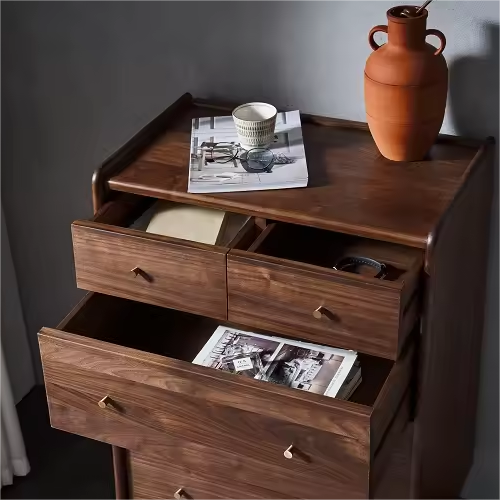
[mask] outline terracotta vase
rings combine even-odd
[[[448,81],[448,67],[442,54],[446,43],[445,36],[439,30],[425,28],[428,14],[426,10],[416,17],[402,17],[402,9],[417,9],[411,6],[398,6],[387,11],[388,25],[375,26],[369,33],[369,43],[373,51],[366,63],[364,80],[367,121],[374,140],[382,155],[389,159],[397,161],[414,161],[423,159],[437,137],[443,121],[446,104]],[[374,34],[380,31],[388,33],[388,43],[378,46],[374,40]],[[436,35],[441,43],[438,49],[426,42],[427,35]]]

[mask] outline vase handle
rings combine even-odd
[[[429,35],[434,35],[440,39],[441,44],[440,46],[434,53],[436,56],[441,54],[445,48],[446,44],[446,39],[444,34],[440,31],[436,29],[427,29],[426,32],[426,37]]]
[[[377,25],[370,30],[368,38],[369,44],[373,51],[375,51],[381,47],[377,44],[374,39],[374,34],[378,32],[382,32],[387,33],[388,31],[388,26],[386,25]]]

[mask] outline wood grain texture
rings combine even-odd
[[[219,248],[161,236],[147,234],[140,231],[110,226],[94,222],[76,221],[72,226],[72,230],[77,286],[81,288],[158,305],[201,314],[225,320],[227,316],[226,270],[226,250]],[[131,270],[137,267],[146,274],[136,276]]]
[[[161,440],[144,454],[132,452],[130,469],[134,487],[134,493],[144,495],[148,498],[162,498],[161,494],[166,495],[174,484],[184,488],[187,493],[195,494],[197,499],[200,492],[195,488],[200,480],[208,484],[221,485],[223,489],[217,494],[224,495],[226,485],[245,494],[257,494],[259,498],[274,498],[276,494],[287,495],[291,498],[306,500],[323,500],[327,498],[341,498],[345,500],[352,500],[372,498],[376,500],[401,500],[410,498],[412,425],[408,422],[409,412],[409,396],[407,395],[384,443],[384,447],[376,457],[370,473],[370,492],[360,490],[359,485],[351,484],[352,470],[346,470],[345,474],[333,480],[331,475],[318,470],[318,474],[312,474],[308,467],[297,467],[293,474],[283,468],[262,463],[259,459],[243,458],[189,442],[175,443]],[[231,492],[231,498],[240,498],[236,492]],[[145,476],[155,472],[155,478]],[[136,467],[143,471],[138,475]],[[176,479],[167,480],[171,475]]]
[[[462,191],[468,188],[468,183],[469,175],[476,170],[477,166],[489,161],[491,161],[491,147],[495,141],[493,137],[489,137],[484,141],[482,143],[476,153],[467,166],[462,176],[463,183],[461,184],[454,197],[450,201],[448,206],[444,212],[443,217],[438,222],[433,231],[430,232],[427,238],[426,251],[424,266],[426,273],[430,274],[430,269],[432,257],[432,253],[436,244],[439,233],[440,225],[442,224],[445,217],[450,211],[451,207],[460,197]]]
[[[404,397],[400,402],[396,413],[384,437],[383,443],[374,458],[372,467],[370,469],[370,486],[371,498],[377,499],[387,495],[382,484],[385,476],[390,472],[391,461],[394,459],[394,455],[397,451],[407,427],[411,425],[410,420],[410,409],[411,397],[408,390]],[[406,459],[411,461],[411,455]],[[402,497],[403,499],[409,497]]]
[[[312,495],[320,495],[335,491],[340,498],[366,496],[368,491],[367,481],[369,464],[366,451],[357,442],[346,440],[341,442],[342,448],[329,439],[323,444],[324,448],[331,441],[334,449],[328,449],[329,456],[336,459],[327,461],[320,457],[306,455],[288,460],[282,455],[286,447],[275,446],[273,442],[261,441],[261,427],[247,427],[248,421],[221,420],[222,424],[199,431],[203,421],[206,426],[217,424],[212,418],[203,419],[202,413],[192,421],[193,415],[189,414],[184,406],[184,426],[180,425],[180,418],[141,406],[144,400],[132,403],[124,403],[119,393],[117,399],[122,414],[110,410],[107,415],[96,404],[88,395],[49,383],[48,388],[52,425],[56,428],[109,443],[119,442],[130,450],[145,453],[152,453],[163,460],[165,469],[171,464],[207,475],[221,476],[224,470],[233,471],[232,476],[239,481],[263,487],[279,480],[286,480],[286,484],[276,488],[282,495],[294,495],[294,491],[310,487],[309,481],[314,480],[317,485]],[[226,430],[237,431],[233,436],[225,434]],[[273,433],[273,427],[269,427],[263,434]],[[197,430],[185,431],[192,424]],[[186,441],[186,435],[193,439]],[[313,449],[310,443],[309,451]],[[249,435],[254,437],[251,441]]]
[[[391,162],[380,155],[368,131],[363,127],[332,122],[325,126],[325,119],[311,117],[305,118],[302,129],[308,163],[309,179],[308,188],[243,193],[209,194],[188,194],[187,189],[191,119],[195,117],[229,115],[232,108],[192,106],[142,154],[108,181],[110,189],[241,212],[264,218],[307,225],[425,248],[428,235],[434,228],[465,179],[463,175],[478,149],[475,145],[463,144],[445,139],[438,142],[432,147],[427,160],[419,162]]]
[[[156,399],[165,398],[168,393],[168,400],[189,395],[217,405],[258,414],[263,418],[275,419],[282,422],[284,428],[289,424],[307,425],[311,429],[328,432],[366,444],[368,443],[370,408],[361,405],[294,390],[249,379],[242,380],[234,375],[160,356],[141,352],[54,330],[43,329],[39,337],[46,381],[50,382],[49,375],[54,379],[59,371],[64,372],[63,378],[70,376],[76,381],[78,370],[86,370],[81,383],[94,372],[95,385],[101,378],[112,377],[109,382],[116,380],[118,384],[138,383],[137,398],[142,391],[144,399],[152,390]],[[97,402],[107,394],[102,394],[98,399],[94,399],[97,408]],[[50,371],[52,366],[56,366],[56,374]],[[115,393],[119,387],[114,387]]]
[[[399,348],[401,298],[402,288],[393,283],[378,280],[364,281],[355,276],[318,267],[240,251],[231,251],[227,259],[228,311],[229,321],[296,337],[322,344],[338,346],[392,359],[396,358]],[[330,313],[317,320],[312,314],[319,306],[324,307]],[[402,332],[402,337],[406,336],[407,332]]]
[[[413,461],[412,457],[414,430],[414,424],[410,421],[399,435],[394,435],[384,446],[384,452],[389,451],[391,456],[385,461],[381,476],[375,487],[375,491],[374,500],[414,500],[419,499],[416,479],[413,473]]]
[[[251,490],[255,487],[273,489],[275,493],[274,498],[366,498],[368,494],[367,472],[369,464],[358,465],[349,460],[343,464],[336,463],[331,467],[323,467],[308,463],[295,456],[291,459],[285,459],[281,454],[281,459],[271,463],[261,460],[259,456],[244,456],[225,452],[219,449],[210,448],[200,444],[186,441],[176,442],[163,437],[149,447],[146,453],[151,456],[165,469],[169,469],[172,463],[176,469],[189,477],[211,477],[214,482],[223,484],[236,482]],[[184,487],[188,488],[190,482],[186,482]],[[262,448],[266,446],[265,442],[261,444]]]
[[[141,453],[152,453],[163,460],[166,468],[171,464],[206,475],[222,476],[224,471],[233,470],[233,479],[263,488],[280,480],[286,482],[276,490],[285,495],[294,495],[294,490],[305,492],[305,488],[310,488],[310,480],[317,484],[312,495],[327,496],[333,492],[339,497],[367,496],[368,454],[366,448],[355,441],[324,434],[322,438],[317,432],[263,419],[255,415],[204,406],[187,398],[163,396],[168,402],[168,406],[144,397],[134,398],[137,393],[133,384],[127,384],[127,389],[132,394],[128,397],[106,378],[97,380],[90,375],[89,382],[98,386],[95,391],[84,386],[85,374],[80,377],[78,390],[49,382],[47,388],[52,425],[57,428],[109,443],[116,443]],[[103,382],[106,382],[118,410],[99,408],[96,403],[97,392],[103,389]],[[288,443],[287,438],[293,436],[297,443],[297,456],[288,461],[283,455]],[[51,368],[47,376],[47,380],[58,380]]]
[[[132,458],[128,470],[134,498],[169,498],[181,486],[195,499],[198,494],[198,486],[200,479],[218,499],[224,491],[224,498],[253,498],[254,493],[259,498],[365,498],[367,491],[359,489],[360,482],[354,484],[354,489],[350,488],[345,478],[353,474],[350,468],[345,475],[335,478],[330,470],[299,466],[291,473],[278,465],[263,464],[259,459],[245,458],[195,443],[158,436],[154,442],[148,443],[147,452],[131,452],[131,457],[139,457],[138,462]],[[409,421],[409,394],[407,394],[398,411],[379,453],[375,456],[370,472],[370,498],[411,498],[411,452],[413,432],[413,423]],[[201,497],[205,498],[208,492],[204,489]],[[274,491],[265,490],[271,485]],[[238,496],[234,491],[237,484]],[[227,486],[233,489],[227,491]]]
[[[113,465],[115,488],[115,498],[118,500],[124,500],[130,498],[128,469],[127,450],[116,446],[112,446]]]
[[[413,375],[416,368],[416,343],[410,340],[403,352],[401,356],[396,362],[379,394],[374,406],[371,416],[371,432],[370,437],[372,453],[377,453],[381,444],[385,438],[385,434],[395,416],[398,412],[405,394],[409,393],[410,388]],[[408,403],[404,403],[410,407],[410,397],[408,397]],[[409,413],[409,409],[404,411]]]
[[[246,477],[252,471],[253,483],[262,484],[257,478],[265,474],[254,469],[262,467],[276,479],[295,478],[295,487],[299,486],[299,478],[319,476],[317,480],[318,486],[312,494],[322,498],[328,490],[340,498],[367,496],[367,485],[369,453],[368,446],[356,440],[248,412],[213,404],[203,398],[177,394],[136,382],[116,377],[117,372],[107,367],[108,373],[104,373],[96,356],[90,358],[91,367],[78,355],[68,349],[54,350],[41,335],[41,349],[51,422],[54,427],[140,452],[155,449],[155,455],[161,452],[164,440],[171,440],[164,446],[175,446],[185,456],[189,447],[183,440],[197,444],[191,458],[199,455],[201,445],[215,456],[213,461],[220,461],[218,470],[223,470],[228,463],[239,464],[241,477]],[[283,452],[292,443],[296,449],[292,460],[284,459]],[[111,407],[100,408],[97,403],[107,393],[111,399]],[[291,495],[293,490],[288,483],[288,489],[279,489],[280,493]],[[143,371],[139,375],[143,378],[156,376]],[[128,370],[136,372],[137,368],[129,365]],[[207,460],[212,468],[217,466]],[[304,482],[302,488],[310,486]]]
[[[415,493],[423,498],[457,498],[472,463],[481,343],[483,325],[491,202],[494,179],[493,161],[495,145],[490,144],[486,155],[471,168],[466,184],[450,207],[434,236],[435,242],[430,257],[429,274],[421,348],[421,370],[417,416],[415,424],[415,442],[419,490]]]
[[[252,380],[244,380],[231,374],[189,363],[210,337],[218,323],[213,320],[95,293],[64,328],[76,334],[54,330],[44,329],[40,334],[41,348],[46,360],[64,355],[67,365],[77,365],[122,378],[182,394],[196,394],[216,403],[296,423],[307,421],[309,426],[367,442],[366,425],[371,409],[360,404],[354,404]],[[380,389],[378,385],[367,396],[369,402]],[[315,418],[311,418],[310,413],[314,408]],[[287,413],[282,412],[283,406],[287,406]],[[141,332],[151,332],[148,336]]]
[[[296,498],[292,496],[280,496],[275,492],[267,488],[251,487],[246,484],[240,484],[227,477],[222,480],[211,475],[204,475],[197,472],[186,471],[181,469],[175,464],[171,464],[167,467],[155,456],[140,454],[132,452],[130,456],[130,464],[133,486],[133,498],[144,499],[173,498],[176,491],[182,487],[185,498],[194,499],[244,499],[285,498]]]
[[[157,117],[149,123],[124,145],[106,159],[103,163],[94,173],[92,179],[92,194],[94,213],[96,213],[109,198],[109,189],[107,183],[108,178],[118,172],[139,156],[157,137],[167,129],[169,124],[183,108],[189,107],[192,103],[192,97],[188,92],[177,100]]]
[[[257,459],[263,462],[293,469],[299,467],[326,467],[338,478],[345,473],[345,467],[351,468],[350,480],[359,480],[366,470],[369,459],[369,448],[360,442],[310,428],[215,404],[188,396],[162,392],[127,381],[116,381],[112,377],[78,369],[71,371],[52,362],[44,370],[52,426],[128,449],[145,450],[151,442],[162,436],[196,442],[213,449]],[[285,459],[283,453],[292,443],[301,457],[294,461]],[[110,407],[102,408],[96,403],[109,393]]]

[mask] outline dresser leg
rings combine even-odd
[[[127,450],[116,446],[112,446],[113,462],[115,486],[115,495],[117,500],[129,499],[127,456]]]

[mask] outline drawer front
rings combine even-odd
[[[174,490],[162,490],[162,495],[155,498],[170,498],[179,486],[184,486],[192,497],[193,492],[186,487],[196,485],[186,479],[210,478],[217,484],[239,482],[248,486],[239,493],[249,493],[249,489],[262,490],[273,489],[277,494],[272,497],[253,496],[257,498],[321,498],[364,498],[368,496],[369,458],[365,447],[346,441],[336,442],[329,437],[324,439],[325,446],[330,442],[337,453],[337,458],[333,457],[332,450],[319,450],[318,454],[328,451],[328,461],[324,456],[304,454],[300,450],[306,448],[309,452],[316,445],[307,443],[307,438],[314,442],[316,437],[314,431],[308,430],[309,435],[289,429],[282,434],[297,435],[300,451],[293,450],[291,460],[284,457],[285,445],[281,446],[261,440],[269,431],[260,432],[267,422],[257,420],[251,428],[247,419],[231,425],[225,425],[221,418],[216,420],[211,416],[195,419],[185,416],[185,424],[195,427],[188,432],[181,429],[180,417],[170,414],[155,413],[148,409],[134,407],[129,403],[124,404],[122,396],[113,400],[121,412],[109,408],[103,411],[96,405],[96,398],[90,395],[49,383],[47,390],[52,427],[126,448],[137,453],[147,453],[156,458],[165,470],[164,478],[175,471],[179,479],[170,483]],[[211,431],[218,422],[220,430]],[[203,416],[203,407],[198,407],[199,413]],[[170,470],[170,464],[175,464],[176,470]],[[183,436],[188,436],[195,441],[187,441]],[[346,450],[339,450],[339,444],[344,446]],[[207,427],[203,433],[201,428],[203,424]],[[278,438],[286,444],[286,438]]]
[[[168,474],[175,471],[184,479],[173,484],[175,486],[185,488],[187,495],[192,496],[190,488],[197,479],[205,478],[218,485],[239,484],[238,490],[250,492],[273,490],[274,495],[267,498],[366,498],[368,494],[367,481],[368,465],[363,476],[354,477],[347,464],[342,473],[323,467],[314,467],[296,457],[289,460],[296,460],[295,467],[288,468],[282,465],[262,462],[258,457],[245,457],[186,441],[176,443],[172,439],[163,438],[147,449],[145,454],[158,464],[158,469],[163,469]],[[168,495],[168,490],[162,492]]]
[[[176,241],[165,237],[148,234],[141,236],[135,231],[91,222],[79,221],[72,224],[72,229],[77,286],[80,288],[143,302],[226,320],[227,311],[226,268],[226,250],[189,242]]]
[[[130,469],[134,498],[171,498],[175,492],[181,493],[188,498],[307,498],[315,499],[328,498],[368,498],[368,493],[364,479],[346,481],[353,474],[348,464],[342,474],[335,478],[330,469],[321,467],[309,467],[305,463],[293,470],[274,464],[264,464],[256,457],[243,457],[191,442],[163,438],[150,445],[145,453],[131,452]],[[406,432],[410,427],[410,400],[408,391],[389,429],[380,450],[372,461],[369,474],[370,482],[370,498],[409,498],[411,475],[411,433]]]
[[[300,486],[299,478],[316,476],[321,499],[328,492],[342,498],[360,497],[368,493],[369,446],[356,441],[306,427],[281,421],[171,393],[163,393],[129,382],[119,382],[106,375],[97,375],[77,369],[71,372],[44,365],[45,378],[51,423],[53,427],[142,453],[152,449],[168,463],[172,460],[184,464],[187,470],[196,465],[196,458],[205,454],[210,470],[201,471],[206,474],[234,467],[243,479],[246,466],[252,476],[254,485],[264,487],[263,478],[287,476],[289,481],[277,491],[290,495]],[[98,403],[105,395],[109,395],[108,406],[101,408]],[[285,458],[284,453],[293,443],[291,459]]]
[[[174,492],[181,490],[187,498],[202,498],[206,495],[228,498],[368,498],[365,480],[361,478],[351,482],[344,480],[353,474],[347,464],[342,476],[334,477],[328,468],[304,466],[291,470],[275,464],[264,464],[257,458],[242,457],[204,446],[197,443],[168,439],[164,437],[150,446],[145,453],[131,452],[131,480],[135,496],[142,498],[144,494],[149,498],[171,498]],[[379,451],[372,460],[369,473],[370,483],[370,498],[410,498],[412,438],[410,416],[410,397],[408,391],[401,403]],[[231,493],[225,489],[226,485],[232,487]]]
[[[274,262],[272,258],[244,256],[244,252],[229,252],[228,257],[228,319],[233,322],[309,340],[321,344],[334,345],[392,359],[396,358],[398,351],[401,310],[401,290],[394,286],[377,285],[334,275],[327,270],[323,273],[297,266]],[[408,321],[408,329],[414,326]]]
[[[174,463],[167,464],[152,454],[148,455],[130,452],[130,480],[132,487],[132,498],[143,499],[168,499],[179,498],[202,499],[261,499],[284,498],[299,498],[279,494],[267,488],[263,488],[237,483],[232,477],[231,471],[227,471],[227,476],[222,478],[204,474],[197,471],[187,470]]]

